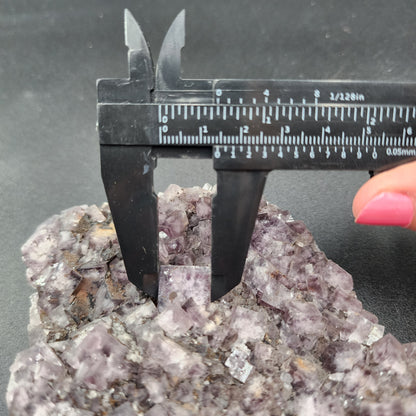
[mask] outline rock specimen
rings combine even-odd
[[[401,345],[392,335],[385,335],[375,316],[363,309],[353,290],[353,283],[350,275],[325,257],[302,222],[293,220],[289,213],[265,202],[261,204],[247,260],[242,283],[220,301],[209,304],[210,269],[211,187],[183,189],[172,185],[159,197],[161,284],[158,308],[127,280],[108,206],[80,206],[69,209],[42,224],[22,249],[29,282],[37,290],[32,296],[29,330],[31,347],[19,353],[12,367],[7,397],[10,415],[57,415],[74,416],[111,415],[180,416],[197,415],[206,416],[226,414],[231,416],[326,415],[416,415],[416,344]]]

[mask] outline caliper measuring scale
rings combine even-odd
[[[217,175],[217,192],[212,202],[212,217],[211,300],[216,300],[240,283],[260,201],[268,172],[277,169],[318,169],[379,171],[416,158],[416,83],[396,83],[364,81],[213,79],[181,79],[181,50],[185,44],[185,11],[180,12],[165,35],[155,71],[147,44],[140,28],[130,12],[125,10],[125,42],[128,49],[129,79],[102,79],[97,82],[98,102],[98,128],[100,140],[101,172],[129,280],[157,301],[159,272],[158,251],[158,222],[157,199],[153,189],[153,174],[158,157],[187,158],[212,158]]]

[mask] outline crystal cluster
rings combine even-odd
[[[185,189],[172,185],[159,197],[160,231],[160,299],[157,307],[128,281],[108,206],[78,206],[65,211],[42,224],[22,249],[29,282],[37,290],[32,296],[29,330],[31,347],[19,353],[12,367],[7,397],[10,415],[121,416],[257,415],[262,416],[373,415],[416,415],[416,343],[402,345],[390,334],[385,335],[375,316],[363,309],[353,290],[351,275],[325,257],[302,222],[293,220],[289,213],[265,202],[261,203],[242,282],[220,301],[209,303],[210,273],[211,197],[215,190],[210,187]]]

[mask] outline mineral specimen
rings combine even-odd
[[[210,202],[214,190],[210,187],[185,189],[172,185],[159,198],[161,284],[158,308],[128,281],[108,206],[80,206],[69,209],[43,223],[22,248],[29,282],[37,291],[33,294],[29,328],[30,348],[18,354],[12,366],[7,398],[10,415],[62,415],[69,416],[110,415],[181,416],[198,415],[207,416],[225,414],[233,416],[322,415],[416,415],[416,343],[402,345],[391,335],[385,335],[375,316],[363,309],[353,290],[353,283],[350,275],[325,257],[302,222],[293,220],[289,213],[265,202],[261,204],[247,260],[242,283],[220,301],[209,303],[210,273]]]

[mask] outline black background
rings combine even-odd
[[[171,22],[181,9],[186,8],[186,47],[183,53],[183,73],[188,78],[240,78],[359,79],[416,81],[416,7],[414,1],[368,0],[337,1],[331,0],[239,0],[216,1],[177,0],[116,1],[112,0],[3,0],[0,4],[0,179],[1,223],[0,278],[1,384],[0,414],[6,414],[4,395],[9,376],[8,369],[17,352],[28,346],[26,331],[31,290],[24,279],[25,269],[20,259],[20,247],[40,222],[63,209],[79,204],[100,204],[106,199],[100,177],[98,140],[96,130],[96,78],[123,77],[127,75],[126,52],[123,36],[123,8],[129,8],[140,24],[156,59],[163,38]],[[416,341],[415,308],[416,284],[416,234],[408,230],[359,226],[354,224],[350,206],[355,193],[368,176],[365,172],[275,172],[269,176],[265,194],[267,199],[291,211],[294,217],[305,221],[323,251],[353,275],[357,294],[367,309],[379,316],[380,322],[402,342]],[[155,175],[155,189],[160,192],[173,182],[188,187],[216,181],[211,161],[179,161],[160,159]]]

